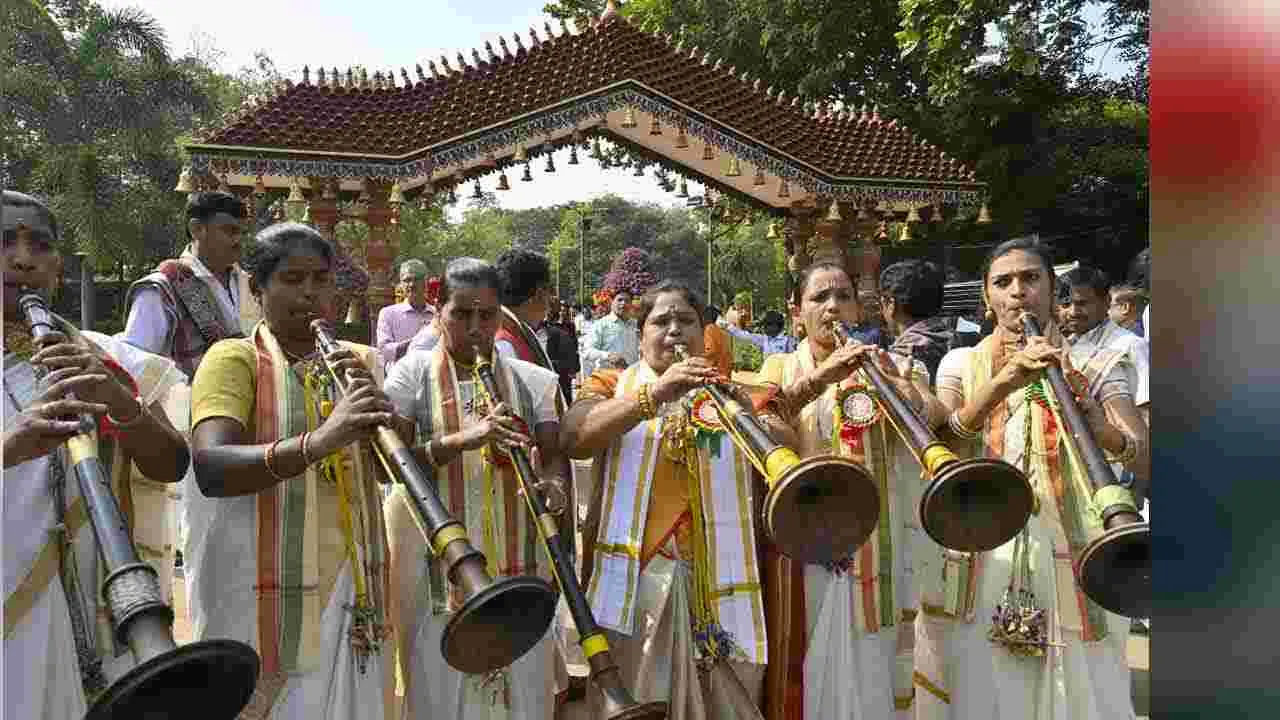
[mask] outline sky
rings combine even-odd
[[[222,70],[231,73],[253,64],[255,52],[262,51],[272,58],[281,73],[298,81],[303,65],[345,68],[364,64],[372,71],[405,68],[414,76],[414,65],[447,56],[451,61],[459,51],[469,60],[473,46],[483,54],[486,39],[497,48],[497,37],[519,32],[526,44],[531,24],[543,36],[543,24],[551,19],[541,12],[545,0],[221,0],[211,4],[166,0],[99,0],[106,7],[137,7],[152,15],[165,31],[174,56],[215,53]],[[501,208],[520,209],[587,200],[608,192],[638,203],[654,203],[668,207],[682,206],[685,201],[658,188],[651,172],[637,179],[629,170],[603,170],[585,156],[579,166],[568,166],[565,151],[557,156],[555,181],[546,180],[538,163],[534,163],[534,183],[519,183],[518,174],[508,176],[513,190],[497,194]],[[1100,63],[1104,71],[1122,73],[1112,57]],[[455,213],[465,208],[470,187],[460,191]],[[701,194],[701,187],[690,182],[690,195]],[[1101,46],[1092,53],[1101,60],[1107,48]],[[559,22],[551,26],[559,34]]]

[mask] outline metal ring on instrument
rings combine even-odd
[[[609,645],[606,637],[602,632],[582,639],[580,643],[582,649],[585,657],[589,658],[603,652],[609,651]]]
[[[457,540],[469,538],[466,531],[460,524],[449,524],[439,529],[432,538],[432,548],[437,557],[443,556],[444,550],[449,544]]]

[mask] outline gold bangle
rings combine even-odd
[[[948,418],[948,426],[956,436],[962,439],[970,440],[977,439],[981,433],[978,431],[971,430],[963,425],[959,418],[958,410],[951,412]]]
[[[287,479],[276,471],[273,466],[275,456],[276,448],[283,441],[278,439],[269,445],[264,452],[264,465],[269,474],[276,480],[283,481]]]

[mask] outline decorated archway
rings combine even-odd
[[[671,37],[648,33],[630,25],[613,5],[586,29],[529,30],[527,43],[518,34],[463,57],[416,67],[416,81],[406,71],[374,73],[304,68],[300,82],[285,81],[268,97],[253,100],[187,145],[192,163],[178,187],[290,188],[290,198],[307,203],[311,223],[332,239],[341,203],[358,198],[369,230],[364,252],[370,275],[368,302],[372,312],[392,301],[398,206],[494,174],[499,190],[509,186],[508,173],[527,173],[533,160],[568,145],[573,153],[591,148],[593,138],[603,137],[669,169],[778,215],[792,270],[823,259],[847,264],[867,290],[880,269],[878,245],[888,220],[912,222],[981,205],[984,185],[964,165],[876,109],[838,110],[825,103],[805,102]]]

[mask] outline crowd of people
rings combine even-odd
[[[462,599],[458,581],[430,548],[405,488],[385,475],[368,448],[376,427],[390,427],[434,475],[441,499],[498,577],[548,575],[547,556],[504,447],[527,448],[544,491],[589,502],[555,519],[581,565],[581,585],[628,687],[639,701],[666,701],[674,719],[1097,719],[1134,717],[1124,646],[1131,622],[1101,608],[1075,585],[1071,562],[1100,527],[1078,465],[1065,461],[1064,438],[1040,379],[1051,364],[1064,369],[1091,430],[1128,491],[1116,497],[1143,509],[1149,496],[1149,250],[1122,284],[1084,266],[1057,278],[1051,249],[1034,238],[1013,238],[992,249],[982,273],[987,333],[973,333],[942,315],[943,276],[933,263],[910,259],[885,268],[873,298],[858,297],[858,279],[841,265],[818,263],[799,272],[787,311],[766,313],[761,334],[742,330],[687,283],[669,278],[638,296],[619,291],[599,318],[558,301],[546,256],[516,248],[493,259],[453,258],[437,280],[416,260],[399,268],[401,301],[380,310],[373,345],[349,342],[321,357],[311,322],[329,317],[337,299],[334,245],[309,226],[282,222],[245,237],[245,206],[226,192],[192,193],[187,206],[188,248],[131,288],[127,327],[118,338],[78,331],[66,321],[44,344],[33,344],[18,303],[19,288],[48,292],[60,274],[57,221],[39,200],[4,192],[4,643],[5,705],[19,717],[78,720],[94,696],[129,667],[129,652],[79,617],[108,621],[95,587],[97,552],[58,448],[82,429],[65,416],[88,412],[136,498],[159,486],[156,502],[132,502],[130,531],[150,562],[172,571],[174,548],[182,544],[193,639],[229,638],[254,647],[263,664],[245,719],[503,718],[549,720],[573,711],[570,665],[583,654],[563,612],[533,649],[500,671],[468,676],[444,661],[440,640]],[[702,411],[709,383],[726,388],[775,440],[804,458],[837,455],[865,468],[881,493],[880,525],[863,546],[830,565],[804,564],[779,552],[762,528],[759,507],[767,487],[733,434]],[[1035,510],[1019,536],[991,552],[956,552],[936,544],[920,527],[921,462],[870,398],[865,361],[878,367],[901,399],[959,455],[1001,458],[1023,472],[1036,496]],[[732,338],[758,345],[766,359],[749,384],[732,383]],[[1016,586],[1036,632],[1013,641],[998,625]],[[182,538],[176,539],[165,486],[181,487]],[[475,367],[490,362],[503,398],[482,393]],[[349,379],[345,393],[322,370],[325,363]],[[1040,321],[1042,336],[1026,336],[1026,313]],[[577,473],[573,460],[590,460],[590,473]]]

